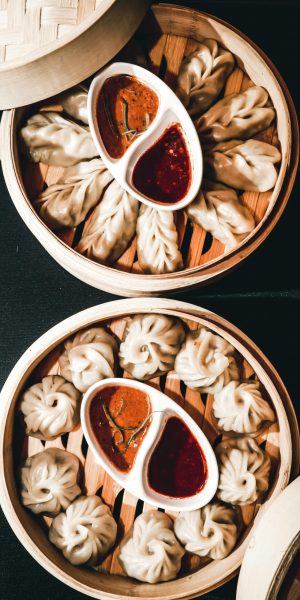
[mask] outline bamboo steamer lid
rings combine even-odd
[[[83,80],[94,73],[110,60],[127,42],[138,27],[148,8],[149,0],[83,0],[0,0],[0,110],[26,105],[46,98],[62,91]]]

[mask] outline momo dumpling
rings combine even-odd
[[[22,397],[20,408],[24,416],[26,427],[26,434],[44,440],[52,440],[64,433],[72,431],[79,422],[79,408],[81,395],[74,385],[59,375],[48,375],[42,379],[41,383],[36,383],[26,390]]]
[[[89,91],[83,85],[79,85],[67,90],[58,96],[58,100],[59,104],[63,107],[64,111],[77,120],[79,120],[88,125],[87,97]]]
[[[77,247],[78,251],[97,261],[111,263],[118,259],[126,249],[135,233],[138,214],[139,202],[125,190],[114,180],[104,192],[101,202],[95,209],[85,225],[82,237]]]
[[[183,264],[182,256],[178,246],[178,235],[174,220],[174,216],[172,212],[168,211],[161,211],[141,203],[137,223],[137,253],[139,265],[145,273],[151,273],[153,274],[173,272],[182,268]]]
[[[67,560],[74,565],[88,564],[89,565],[97,565],[102,561],[115,542],[117,533],[117,525],[108,506],[104,504],[98,496],[95,495],[91,496],[80,496],[68,507],[65,513],[60,513],[52,522],[49,532],[49,539],[56,547],[60,549]]]
[[[241,93],[229,95],[220,100],[209,109],[206,113],[201,116],[196,125],[201,140],[209,141],[220,142],[232,139],[247,139],[255,135],[259,132],[267,128],[272,122],[275,116],[275,109],[267,105],[269,98],[268,93],[262,87],[254,86]]]
[[[277,172],[274,164],[278,163],[281,159],[281,154],[279,150],[270,144],[255,139],[251,139],[245,142],[238,140],[233,140],[217,144],[211,147],[207,147],[204,157],[206,172],[208,176],[229,186],[238,189],[246,191],[255,191],[264,192],[272,189],[275,185],[277,178]]]
[[[240,505],[246,505],[254,502],[258,499],[259,495],[267,490],[269,485],[270,459],[266,452],[261,449],[253,438],[247,437],[242,438],[228,439],[220,443],[215,450],[219,465],[219,484],[217,492],[218,499],[228,503]]]
[[[89,212],[100,200],[105,188],[112,180],[112,176],[105,166],[101,159],[95,159],[88,161],[84,161],[65,169],[63,173],[56,183],[51,185],[46,188],[33,203],[43,221],[54,231],[63,227],[75,227],[83,221]]]
[[[173,522],[169,516],[164,513],[154,510],[140,514],[135,521],[132,529],[122,542],[120,548],[119,561],[123,569],[127,575],[136,579],[153,584],[164,581],[168,581],[175,578],[181,566],[181,560],[184,554],[184,550],[175,537],[173,530]]]
[[[236,544],[238,533],[238,529],[235,522],[236,518],[235,511],[231,508],[219,502],[214,502],[196,510],[179,513],[174,522],[174,530],[176,536],[187,552],[193,553],[202,557],[207,556],[217,560],[225,558],[232,550]]]
[[[233,432],[243,434],[249,434],[257,432],[263,423],[267,422],[274,422],[275,418],[274,412],[268,403],[262,397],[259,382],[250,380],[246,382],[230,381],[222,390],[215,394],[212,408],[214,415],[217,420],[219,429],[228,432]]]
[[[198,390],[204,393],[215,393],[221,389],[231,380],[239,379],[239,374],[238,369],[234,355],[235,351],[233,346],[222,337],[213,333],[202,326],[199,330],[191,332],[187,335],[184,343],[176,358],[174,368],[178,376],[189,388]]]
[[[199,115],[205,112],[219,95],[224,86],[227,79],[234,67],[234,57],[230,52],[219,46],[215,40],[211,39],[206,39],[203,43],[199,44],[199,48],[186,57],[183,61],[180,68],[178,76],[176,93],[191,115]]]
[[[80,464],[78,458],[74,455],[58,448],[49,448],[28,458],[21,470],[21,497],[23,505],[36,514],[46,514],[52,516],[57,515],[61,510],[65,510],[69,505],[81,492],[78,482],[80,470]]]
[[[98,154],[89,130],[85,127],[74,122],[66,119],[60,114],[56,112],[40,112],[30,117],[27,121],[25,125],[20,131],[21,147],[33,162],[40,162],[50,165],[64,167],[68,167],[76,164],[81,161],[90,159],[94,157]]]
[[[140,314],[130,319],[127,325],[124,341],[120,344],[119,359],[121,367],[132,375],[136,379],[143,381],[163,374],[173,369],[175,358],[185,337],[184,327],[180,321],[164,315],[154,314]]]
[[[83,393],[93,384],[105,378],[109,378],[114,376],[114,369],[115,355],[117,348],[117,343],[114,337],[101,327],[95,327],[80,332],[71,338],[65,341],[64,346],[65,349],[59,360],[60,371],[63,377],[74,384],[77,389]]]
[[[247,206],[242,203],[235,190],[229,188],[223,189],[201,190],[196,198],[187,208],[186,213],[193,223],[200,225],[204,230],[208,232],[225,246],[225,251],[229,251],[239,244],[255,227],[255,221]]]

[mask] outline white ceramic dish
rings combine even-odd
[[[144,68],[126,62],[116,62],[103,70],[94,79],[90,87],[88,95],[88,116],[90,129],[97,149],[103,161],[119,184],[141,202],[162,210],[178,210],[189,204],[195,197],[199,190],[201,184],[203,171],[203,158],[199,138],[192,120],[181,102],[170,88],[156,76]],[[102,86],[106,79],[117,75],[128,75],[133,76],[145,83],[155,91],[159,99],[159,104],[156,116],[148,129],[134,140],[121,158],[114,159],[107,152],[100,133],[97,121],[97,103]],[[132,183],[133,170],[138,160],[160,137],[163,133],[172,123],[180,123],[190,156],[192,173],[190,186],[186,195],[176,203],[162,203],[152,200],[138,191]]]
[[[207,504],[215,494],[218,483],[218,467],[214,452],[205,435],[188,413],[172,400],[160,391],[144,383],[138,381],[119,378],[109,378],[96,383],[84,394],[81,407],[81,422],[84,435],[98,462],[118,484],[134,495],[154,506],[176,511],[176,510],[185,511],[197,509]],[[134,464],[129,473],[123,473],[113,465],[102,449],[92,429],[90,419],[90,408],[91,402],[101,389],[110,385],[131,387],[142,391],[149,395],[153,415],[149,428],[138,450]],[[176,498],[159,494],[150,487],[147,480],[148,465],[153,451],[163,432],[167,419],[172,416],[177,416],[185,423],[197,440],[206,459],[208,475],[204,486],[196,495],[185,498]]]

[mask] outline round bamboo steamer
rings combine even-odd
[[[212,16],[191,9],[161,4],[151,8],[135,38],[148,53],[154,72],[164,76],[165,81],[172,87],[184,55],[194,49],[203,38],[212,37],[233,52],[237,60],[237,66],[226,82],[225,95],[246,89],[251,82],[267,89],[277,114],[277,123],[257,136],[267,142],[281,144],[282,159],[275,188],[271,191],[263,193],[245,192],[242,197],[255,218],[257,225],[253,232],[231,252],[224,254],[224,246],[216,240],[212,240],[200,226],[195,225],[192,230],[183,213],[178,215],[177,225],[180,245],[184,254],[185,270],[159,275],[142,274],[136,259],[136,242],[135,238],[120,259],[112,266],[102,265],[78,253],[71,245],[78,243],[82,230],[63,230],[59,233],[52,233],[36,214],[31,201],[43,188],[45,184],[55,183],[60,173],[59,169],[42,165],[33,165],[18,153],[17,132],[26,115],[38,109],[34,105],[27,109],[21,108],[4,113],[2,121],[1,148],[3,170],[8,189],[18,211],[28,227],[54,259],[69,272],[90,285],[118,295],[129,296],[155,295],[192,288],[212,281],[238,265],[264,241],[276,224],[284,209],[292,189],[298,162],[298,133],[296,113],[289,93],[280,75],[270,61],[254,43],[230,25]]]
[[[234,576],[240,566],[251,536],[251,527],[256,513],[260,516],[295,476],[299,468],[299,432],[291,400],[277,372],[260,350],[247,336],[223,318],[205,309],[174,300],[142,298],[127,300],[120,300],[93,307],[74,315],[55,326],[33,343],[19,360],[6,381],[1,394],[0,439],[0,489],[2,506],[6,516],[17,537],[28,551],[46,570],[71,587],[94,598],[117,600],[139,598],[167,600],[187,599],[201,595],[222,584]],[[114,549],[97,570],[72,566],[48,540],[47,533],[49,518],[39,519],[23,508],[19,498],[17,477],[18,466],[27,456],[43,449],[42,441],[32,438],[26,438],[18,417],[17,404],[20,393],[29,382],[38,381],[48,373],[56,373],[58,357],[62,350],[61,344],[64,339],[79,330],[96,324],[105,324],[122,340],[128,315],[150,312],[169,315],[183,319],[191,329],[196,329],[201,323],[228,340],[242,356],[244,377],[256,376],[260,381],[275,410],[277,421],[264,429],[257,436],[258,443],[263,443],[271,458],[272,466],[269,491],[261,507],[258,503],[241,508],[244,532],[236,548],[228,557],[220,561],[211,561],[194,556],[186,562],[181,576],[173,581],[154,585],[144,584],[124,576],[117,559],[118,550]],[[95,462],[92,454],[85,444],[80,427],[68,435],[45,444],[66,449],[78,455],[84,466],[87,493],[92,494],[99,490],[103,499],[111,508],[119,523],[119,543],[121,536],[129,530],[136,515],[151,508],[120,488]],[[165,392],[182,405],[195,418],[212,443],[218,435],[211,420],[211,406],[212,398],[208,395],[205,406],[198,392],[187,389],[183,398],[181,391],[180,382],[174,372],[170,372],[163,383]],[[150,381],[151,385],[159,386],[161,381],[157,378]]]

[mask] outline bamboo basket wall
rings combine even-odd
[[[6,112],[3,117],[1,137],[1,148],[3,169],[8,189],[18,211],[29,228],[55,260],[75,276],[89,284],[106,291],[127,296],[158,295],[171,291],[177,291],[198,286],[213,280],[236,266],[258,247],[270,233],[283,211],[293,186],[298,160],[298,136],[297,121],[293,104],[283,80],[267,57],[248,38],[226,23],[208,15],[186,8],[160,4],[151,8],[135,38],[121,55],[134,60],[131,49],[134,44],[141,45],[151,62],[154,72],[164,75],[165,82],[173,87],[183,57],[197,46],[202,39],[212,37],[233,52],[237,61],[237,66],[226,82],[225,94],[239,92],[254,83],[267,89],[277,114],[277,122],[256,137],[281,147],[282,157],[275,189],[266,193],[245,192],[242,197],[256,219],[256,228],[242,243],[231,252],[224,254],[224,246],[196,225],[192,228],[181,211],[177,216],[179,241],[184,258],[185,270],[163,275],[146,275],[141,273],[136,258],[136,239],[113,266],[102,265],[80,254],[73,248],[79,241],[82,229],[72,230],[62,230],[58,235],[51,232],[40,219],[33,208],[31,202],[45,186],[55,182],[61,173],[61,169],[28,163],[18,152],[17,133],[25,117],[37,109],[36,105]]]
[[[251,527],[256,513],[260,517],[272,501],[296,474],[299,467],[299,433],[291,401],[281,379],[267,359],[248,337],[224,319],[204,309],[178,301],[141,298],[142,299],[121,300],[94,307],[77,314],[58,324],[35,342],[20,359],[11,373],[1,393],[0,444],[0,486],[2,506],[10,524],[21,542],[34,558],[48,571],[66,584],[83,593],[95,598],[116,600],[138,598],[169,600],[193,598],[221,585],[235,574],[241,563],[251,535]],[[226,558],[220,561],[210,561],[194,555],[184,561],[183,568],[177,580],[154,585],[143,584],[124,576],[117,559],[118,551],[115,547],[97,570],[75,567],[66,561],[60,552],[48,541],[47,532],[49,518],[39,519],[24,508],[20,503],[17,480],[18,467],[26,457],[43,449],[42,441],[34,438],[26,438],[18,416],[18,400],[23,387],[47,374],[57,372],[57,362],[63,340],[80,329],[97,324],[106,324],[118,338],[122,339],[128,315],[150,312],[180,317],[192,329],[205,325],[228,340],[242,356],[244,376],[258,378],[275,410],[277,418],[276,422],[262,430],[256,439],[270,455],[272,464],[270,488],[261,508],[258,503],[242,508],[243,531],[236,549]],[[92,453],[83,440],[81,428],[79,427],[68,435],[51,442],[46,442],[46,446],[65,448],[78,456],[84,467],[87,494],[100,492],[105,502],[110,506],[119,525],[118,543],[131,526],[136,515],[152,508],[120,488],[95,462]],[[184,390],[174,372],[170,372],[166,378],[149,380],[151,385],[161,387],[168,395],[181,404],[198,423],[213,444],[218,434],[213,423],[211,407],[212,398],[201,396],[198,392],[188,389]]]

